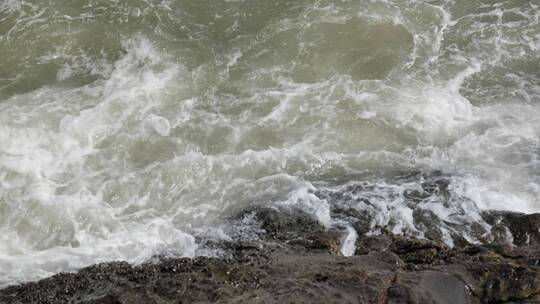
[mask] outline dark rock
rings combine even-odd
[[[310,250],[324,250],[334,254],[339,254],[341,233],[335,229],[327,229],[311,216],[302,212],[297,212],[281,211],[269,208],[260,208],[252,211],[255,215],[256,219],[260,222],[260,227],[265,232],[260,238],[279,241],[292,246],[298,246]]]
[[[377,236],[370,236],[360,235],[356,242],[356,248],[355,255],[367,254],[371,252],[379,252],[384,251],[389,248],[392,243],[392,237],[386,234],[382,234]]]
[[[420,285],[423,289],[428,291],[434,303],[443,303],[466,304],[469,297],[467,292],[465,283],[462,280],[455,276],[444,272],[434,271],[423,271],[421,274]]]
[[[397,284],[388,288],[386,298],[386,303],[391,304],[401,304],[418,303],[418,301],[415,292],[410,288],[403,285]]]
[[[423,271],[400,273],[397,275],[393,284],[387,291],[387,299],[386,303],[441,303],[464,304],[470,303],[474,300],[468,292],[465,283],[458,277],[444,271],[422,270]]]
[[[440,225],[441,225],[440,221],[436,215],[432,211],[421,209],[413,209],[413,217],[415,226],[420,230],[423,231],[426,238],[432,240],[440,242],[444,241],[443,240],[443,235],[440,229]]]
[[[227,303],[324,303],[338,299],[342,303],[352,303],[360,299],[364,302],[375,302],[390,283],[393,276],[394,267],[378,260],[358,257],[350,259],[320,253],[313,255],[274,255],[271,262],[260,264],[246,264],[214,258],[180,259],[165,259],[156,264],[144,264],[119,273],[114,270],[121,263],[108,263],[84,269],[76,274],[60,274],[36,283],[6,288],[0,292],[0,303],[132,303],[206,303],[210,302]],[[87,283],[86,287],[73,288],[69,294],[64,292],[66,287],[77,281]],[[99,274],[95,272],[104,268],[109,269],[107,280],[94,280]],[[139,280],[142,275],[145,279]]]
[[[401,257],[404,261],[408,263],[419,264],[429,264],[433,263],[436,259],[440,258],[440,254],[448,249],[444,244],[431,241],[427,240],[413,239],[401,238],[396,238],[393,243],[390,249]]]
[[[511,261],[502,260],[497,262],[475,263],[469,263],[467,266],[468,272],[472,274],[474,278],[478,280],[477,286],[481,293],[477,295],[482,301],[487,303],[504,302],[515,300],[529,299],[533,297],[538,297],[540,290],[540,272],[538,268],[532,268],[525,265],[517,265]]]
[[[341,218],[348,222],[350,222],[355,230],[359,235],[364,235],[368,233],[372,230],[371,223],[373,218],[371,214],[365,210],[361,211],[353,208],[346,208],[339,206],[334,206],[330,209],[334,218]]]
[[[485,221],[492,225],[492,232],[497,242],[504,243],[510,238],[514,245],[519,246],[533,246],[540,245],[540,213],[532,214],[524,214],[509,212],[486,212],[484,215]]]
[[[242,213],[239,218],[250,214],[254,219],[252,231],[243,231],[231,242],[214,242],[213,246],[223,249],[223,257],[163,258],[138,266],[132,266],[124,262],[103,263],[82,269],[76,273],[62,273],[40,281],[6,288],[0,291],[0,303],[83,303],[106,304],[159,303],[464,303],[540,303],[540,246],[526,246],[514,247],[507,244],[470,244],[464,240],[463,245],[450,248],[436,241],[393,236],[387,232],[377,236],[358,235],[356,256],[348,257],[331,254],[339,251],[340,228],[327,228],[304,213],[261,208]],[[502,224],[509,225],[518,217],[524,221],[517,227],[507,227],[533,241],[536,232],[526,230],[536,227],[534,216],[496,214]],[[523,244],[535,244],[530,240]],[[250,235],[246,240],[241,235]]]

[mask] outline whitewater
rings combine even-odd
[[[384,0],[273,0],[140,0],[46,1],[0,0],[0,287],[35,280],[63,271],[71,271],[99,262],[121,260],[137,264],[156,256],[219,256],[220,252],[205,245],[205,240],[228,240],[238,227],[231,227],[230,216],[253,205],[306,211],[327,227],[343,227],[342,255],[352,255],[357,234],[346,219],[334,216],[330,209],[341,204],[369,215],[372,235],[384,228],[394,233],[419,237],[435,232],[451,247],[458,236],[476,244],[490,240],[490,225],[482,219],[482,212],[497,210],[527,213],[540,212],[540,2],[528,0]],[[442,183],[447,191],[424,193],[425,183]]]

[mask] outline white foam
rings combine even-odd
[[[71,271],[95,263],[118,260],[123,260],[133,263],[142,263],[157,254],[168,253],[188,257],[194,256],[197,246],[193,237],[176,229],[172,228],[170,224],[157,219],[144,225],[129,226],[114,233],[109,234],[104,238],[100,238],[83,230],[78,230],[77,237],[81,245],[76,247],[64,246],[41,250],[25,250],[18,254],[0,253],[0,265],[2,278],[0,286],[17,282],[39,279],[61,271]],[[3,237],[0,241],[3,245],[15,245],[19,247],[23,240],[11,240]]]
[[[170,132],[170,126],[169,122],[166,118],[158,116],[151,114],[146,119],[146,120],[150,125],[155,132],[161,136],[169,136]]]
[[[18,281],[38,279],[59,271],[71,270],[101,261],[122,260],[139,263],[156,254],[173,254],[183,256],[193,256],[198,248],[192,236],[173,227],[170,222],[160,217],[152,218],[146,221],[131,221],[118,216],[117,210],[104,200],[103,188],[92,183],[92,176],[99,176],[100,172],[93,172],[87,161],[102,152],[97,147],[103,139],[109,139],[130,120],[132,115],[148,111],[173,76],[177,75],[179,68],[176,64],[169,64],[167,69],[160,70],[154,66],[161,63],[161,56],[148,40],[137,38],[126,43],[127,54],[115,63],[109,80],[96,82],[90,89],[96,104],[89,108],[74,108],[66,97],[85,96],[87,88],[75,89],[70,93],[44,88],[5,101],[2,106],[10,110],[0,114],[3,123],[0,127],[0,173],[1,195],[8,203],[10,224],[3,226],[0,247],[10,249],[0,253],[0,285],[11,284]],[[167,119],[149,115],[155,132],[162,136],[167,136],[170,128]],[[40,98],[47,91],[49,101],[36,108],[30,102],[35,98]],[[12,104],[24,105],[25,100],[29,101],[28,107],[21,106],[18,112],[10,111],[18,107],[8,108]],[[104,172],[112,172],[121,168],[103,168]],[[29,121],[26,127],[21,121]]]
[[[358,235],[356,231],[353,227],[349,226],[346,227],[347,232],[342,243],[340,251],[345,256],[353,256],[356,250],[356,241],[358,237]]]

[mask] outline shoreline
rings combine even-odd
[[[514,244],[494,243],[479,245],[462,243],[450,248],[441,242],[397,236],[386,233],[376,236],[359,235],[354,256],[345,257],[340,254],[341,234],[323,226],[305,214],[280,212],[274,209],[259,208],[251,211],[264,231],[257,240],[237,240],[213,244],[225,252],[223,257],[161,258],[134,267],[124,262],[102,263],[81,269],[74,273],[61,273],[42,280],[8,287],[0,291],[0,303],[86,303],[90,304],[167,303],[468,303],[539,303],[540,293],[540,214],[525,215],[498,212],[490,215],[500,223],[518,221],[513,228]]]

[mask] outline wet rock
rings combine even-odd
[[[404,197],[409,200],[416,202],[419,202],[433,196],[437,196],[446,197],[450,195],[448,189],[450,184],[450,180],[448,176],[445,176],[441,171],[435,171],[429,174],[418,174],[417,178],[422,180],[420,189],[416,190],[406,190],[404,193]]]
[[[367,254],[371,252],[380,252],[384,251],[389,248],[392,243],[392,238],[387,234],[382,234],[375,236],[367,236],[363,235],[359,236],[356,242],[356,248],[355,255]]]
[[[418,301],[417,297],[414,291],[410,288],[406,286],[400,284],[396,284],[388,288],[386,296],[386,304],[400,304],[417,303]]]
[[[165,259],[156,264],[146,264],[126,269],[119,263],[107,263],[85,269],[76,274],[60,274],[36,283],[4,289],[0,294],[1,303],[132,303],[314,303],[336,302],[341,303],[375,302],[391,282],[396,267],[373,258],[359,257],[350,259],[321,253],[312,255],[275,254],[272,261],[260,264],[243,263],[215,258],[179,259]],[[65,289],[73,282],[85,282],[86,284],[71,289],[71,293],[65,293]],[[106,280],[95,280],[101,274],[98,269],[109,269]],[[117,267],[122,267],[122,273],[114,272]]]
[[[401,238],[396,238],[393,242],[390,249],[401,257],[404,261],[408,263],[419,264],[429,264],[433,263],[436,259],[440,258],[441,253],[447,251],[448,249],[444,244],[428,240],[415,239]]]
[[[469,272],[477,281],[476,285],[477,295],[483,302],[488,303],[502,302],[524,300],[536,298],[537,300],[540,290],[540,273],[538,268],[531,268],[525,265],[517,265],[511,262],[506,261],[502,261],[497,263],[490,262],[484,263],[471,263],[466,266]]]
[[[352,208],[345,208],[341,206],[334,206],[330,209],[334,218],[339,218],[343,219],[347,222],[351,223],[352,226],[359,235],[364,235],[370,232],[373,228],[371,225],[373,218],[369,212],[365,210],[359,210]]]
[[[491,244],[470,244],[464,240],[463,245],[450,248],[437,241],[394,236],[385,231],[379,235],[358,235],[356,256],[348,257],[328,254],[339,250],[340,230],[326,227],[304,213],[261,208],[240,213],[239,219],[248,215],[253,219],[250,231],[241,231],[233,241],[208,243],[225,253],[220,257],[176,258],[162,258],[136,267],[123,262],[117,262],[94,265],[73,273],[59,274],[43,280],[0,290],[0,303],[73,303],[116,304],[149,303],[498,303],[504,302],[527,303],[540,303],[540,246],[519,246],[499,243]],[[526,221],[512,231],[522,231],[534,240],[535,231],[525,231],[535,225],[534,217],[527,216]],[[502,223],[508,223],[515,217],[499,214]]]
[[[467,290],[465,283],[458,277],[444,271],[424,270],[416,272],[399,273],[396,277],[393,285],[388,288],[387,293],[387,303],[441,303],[464,304],[471,302],[473,300]]]
[[[465,283],[458,277],[448,273],[437,271],[430,271],[422,271],[420,274],[420,288],[429,292],[429,296],[434,303],[443,303],[466,304],[468,301],[469,296],[467,292]]]
[[[443,235],[440,229],[440,221],[436,215],[432,211],[428,210],[418,209],[413,209],[413,217],[415,226],[420,230],[424,232],[425,237],[429,239],[434,241],[443,242]]]
[[[294,246],[309,250],[324,250],[334,254],[339,254],[341,233],[335,229],[325,227],[311,216],[302,212],[297,212],[281,211],[270,208],[261,208],[250,211],[260,223],[260,227],[264,232],[260,237],[264,239],[270,239]]]
[[[517,246],[531,246],[540,245],[540,213],[532,214],[524,214],[509,212],[486,212],[484,215],[485,221],[492,225],[492,232],[496,241],[502,243],[511,242]]]

